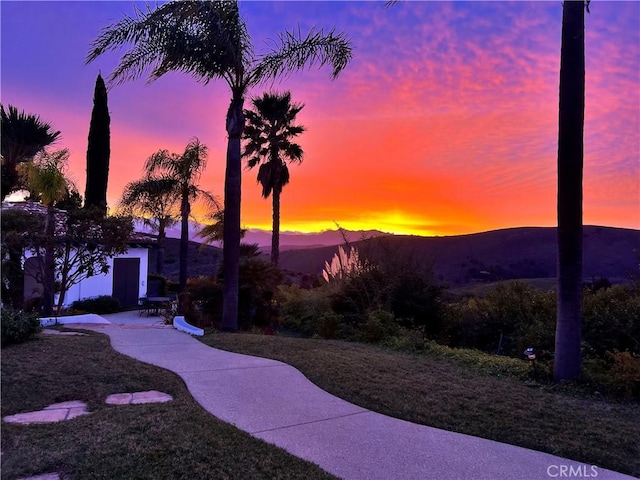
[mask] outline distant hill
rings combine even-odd
[[[344,243],[344,234],[348,241],[352,242],[367,238],[391,235],[376,230],[360,231],[346,231],[328,230],[323,232],[311,233],[281,232],[280,237],[280,251],[282,252],[287,250],[305,248],[320,248],[324,246],[334,246]],[[266,249],[270,249],[271,243],[271,232],[269,231],[251,229],[246,232],[243,242],[250,243],[256,243],[260,246]]]
[[[480,281],[487,282],[506,279],[525,278],[552,278],[556,276],[556,229],[549,227],[521,227],[474,234],[442,237],[428,237],[385,235],[369,240],[358,240],[351,243],[373,258],[383,255],[387,258],[397,257],[400,261],[409,257],[418,264],[431,267],[439,281],[453,287]],[[640,230],[593,226],[584,226],[584,280],[604,276],[613,281],[627,281],[632,278],[640,279]],[[326,261],[330,260],[339,247],[335,245],[316,248],[300,248],[280,251],[280,267],[294,272],[320,274]],[[212,275],[221,259],[221,249],[190,242],[189,276]],[[169,277],[177,278],[179,240],[167,239],[165,272]],[[150,266],[155,265],[150,258]],[[363,238],[361,234],[355,238]]]
[[[218,264],[222,262],[222,249],[204,244],[191,241],[189,243],[189,258],[188,277],[210,276],[216,273]],[[171,238],[166,238],[165,243],[164,269],[163,273],[167,278],[177,281],[179,277],[179,239]],[[149,258],[149,268],[150,272],[155,272],[157,251],[151,248]]]
[[[324,246],[337,245],[344,242],[343,234],[345,235],[348,241],[356,241],[361,239],[387,235],[392,235],[375,230],[367,230],[353,231],[345,230],[341,232],[337,230],[327,230],[321,232],[307,233],[284,231],[280,232],[280,250],[283,251],[290,249],[301,248],[315,248]],[[263,248],[270,248],[271,244],[271,231],[267,231],[258,229],[248,229],[245,234],[243,242],[251,244],[257,244]],[[203,225],[193,221],[189,221],[189,238],[195,242],[201,242],[203,239],[198,235]],[[167,229],[166,234],[168,238],[179,239],[181,234],[180,224]],[[146,233],[151,233],[150,229],[144,225],[142,221],[138,220],[135,223],[135,230]]]
[[[467,235],[438,237],[400,236],[388,236],[368,242],[353,242],[354,245],[374,258],[378,255],[397,255],[401,258],[409,256],[422,266],[431,266],[438,280],[451,286],[463,285],[477,281],[490,281],[519,278],[551,278],[556,276],[556,229],[549,227],[521,227]],[[640,230],[593,226],[584,226],[584,253],[583,267],[585,279],[604,276],[614,281],[623,281],[640,277]],[[325,260],[330,260],[338,247],[325,247],[316,249],[280,252],[280,266],[287,269],[310,273],[321,273]]]

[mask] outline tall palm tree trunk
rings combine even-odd
[[[558,279],[558,297],[554,368],[554,377],[556,381],[576,379],[580,373],[581,363],[582,259],[582,191],[585,76],[584,29],[584,18],[585,2],[581,1],[564,1],[563,10],[559,102],[558,177],[557,211],[558,219],[558,255],[557,259]]]
[[[187,282],[188,243],[189,241],[189,225],[188,223],[190,211],[190,207],[188,197],[188,191],[183,194],[181,209],[181,233],[179,255],[179,261],[180,265],[179,270],[179,286],[181,292],[185,290]]]
[[[244,118],[243,111],[244,97],[234,94],[228,111],[226,127],[228,135],[227,158],[225,180],[224,211],[223,242],[223,271],[224,275],[223,292],[223,315],[221,329],[228,331],[237,331],[238,327],[239,268],[240,246],[241,167],[241,137],[244,127]]]
[[[55,212],[51,203],[47,208],[45,231],[45,248],[44,257],[43,280],[43,295],[42,314],[45,316],[51,316],[53,312],[55,289],[55,255],[54,251],[55,221]]]
[[[274,266],[277,266],[279,261],[279,244],[280,222],[280,197],[281,193],[278,188],[274,188],[272,195],[273,210],[272,215],[272,234],[271,257],[271,261]]]

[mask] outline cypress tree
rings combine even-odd
[[[103,79],[99,73],[96,80],[93,103],[88,139],[86,179],[85,198],[85,208],[98,207],[106,214],[107,202],[106,196],[108,179],[110,152],[110,119],[107,102],[107,90]]]

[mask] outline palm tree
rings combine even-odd
[[[582,258],[582,195],[583,143],[585,96],[585,45],[584,41],[585,23],[584,11],[589,8],[589,1],[564,1],[563,8],[559,98],[558,175],[557,209],[558,221],[558,293],[554,367],[554,377],[555,381],[574,380],[579,376],[581,365]]]
[[[288,184],[290,176],[286,161],[302,163],[303,151],[300,145],[292,142],[293,138],[305,131],[303,126],[293,124],[297,115],[303,108],[304,104],[292,104],[291,99],[291,93],[287,91],[283,94],[275,94],[267,93],[252,100],[255,111],[248,110],[244,112],[247,122],[244,132],[244,137],[247,141],[243,155],[248,158],[247,164],[250,169],[260,164],[257,179],[262,187],[262,197],[267,198],[272,194],[273,207],[271,260],[274,265],[278,266],[279,252],[280,205],[280,197],[284,186]]]
[[[218,209],[208,215],[207,218],[212,222],[203,226],[198,233],[198,236],[204,239],[203,248],[206,243],[218,242],[222,242],[224,238],[224,210]],[[246,229],[241,229],[240,235],[242,239],[246,233]]]
[[[224,199],[225,203],[223,265],[225,271],[223,315],[222,325],[225,330],[237,330],[240,241],[241,167],[241,138],[245,123],[243,112],[244,97],[250,88],[268,80],[281,77],[290,72],[309,66],[330,64],[334,78],[344,69],[352,56],[349,41],[341,34],[312,29],[305,38],[299,34],[286,32],[280,35],[277,47],[263,55],[256,56],[244,19],[240,15],[237,1],[216,0],[212,1],[172,1],[147,11],[136,10],[135,17],[128,16],[104,29],[91,46],[87,61],[91,62],[104,53],[128,45],[133,45],[110,76],[112,82],[120,83],[137,78],[148,71],[150,82],[170,71],[181,71],[206,84],[214,79],[224,79],[231,91],[231,99],[226,118],[226,129],[228,137]]]
[[[148,157],[144,167],[149,176],[160,175],[173,181],[173,191],[180,204],[181,232],[179,259],[180,263],[179,282],[181,291],[186,287],[187,277],[187,270],[189,231],[188,223],[191,211],[191,204],[199,198],[204,200],[211,206],[218,208],[218,203],[213,195],[199,188],[197,183],[206,166],[207,156],[207,147],[194,137],[187,145],[182,155],[170,153],[166,150],[161,150]]]
[[[27,114],[23,111],[18,111],[16,107],[9,105],[6,111],[4,105],[0,105],[1,154],[2,158],[1,169],[1,183],[0,187],[2,200],[12,192],[20,188],[20,180],[17,170],[18,165],[32,160],[34,156],[59,139],[61,131],[53,131],[51,124],[42,121],[38,115]]]
[[[176,192],[178,183],[176,179],[165,176],[148,176],[144,178],[127,184],[118,205],[118,210],[126,215],[130,215],[141,218],[144,224],[149,227],[158,234],[157,243],[156,272],[162,276],[164,264],[164,248],[166,236],[166,229],[178,223],[180,212],[178,206],[179,197]]]
[[[65,198],[70,189],[70,185],[63,172],[64,167],[68,159],[69,151],[65,149],[49,154],[41,152],[33,162],[26,163],[21,170],[23,181],[31,193],[39,198],[42,204],[47,207],[44,230],[45,242],[43,269],[43,295],[42,314],[49,317],[53,312],[55,288],[55,244],[56,228],[54,203]]]

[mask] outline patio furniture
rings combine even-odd
[[[146,306],[147,316],[152,315],[160,315],[160,311],[171,307],[172,297],[162,296],[158,296],[156,297],[146,297],[145,300]]]

